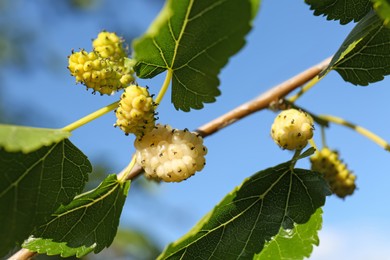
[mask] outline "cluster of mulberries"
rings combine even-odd
[[[353,173],[349,171],[347,167],[339,158],[338,153],[327,148],[323,148],[323,149],[316,153],[310,158],[311,164],[311,169],[318,172],[322,173],[324,177],[328,182],[333,192],[340,198],[344,198],[348,195],[352,195],[356,187],[355,181],[356,177]]]
[[[117,120],[114,126],[117,126],[127,134],[132,133],[139,137],[150,131],[154,128],[155,124],[155,117],[154,119],[156,105],[153,100],[149,93],[147,88],[135,85],[131,85],[125,89],[121,96],[118,109],[116,110],[116,114]]]
[[[142,166],[147,177],[151,179],[162,180],[168,182],[179,182],[188,178],[198,171],[202,170],[205,164],[205,157],[207,150],[203,143],[203,138],[196,133],[185,130],[172,129],[170,126],[157,124],[155,128],[141,137],[136,139],[134,144],[136,149],[137,163]]]
[[[313,131],[314,129],[313,120],[310,115],[300,110],[294,109],[288,109],[281,112],[275,119],[271,128],[271,136],[273,139],[281,148],[291,150],[300,149],[304,148],[307,144],[309,139],[313,138]]]
[[[93,42],[94,49],[91,53],[84,50],[73,52],[68,58],[69,63],[68,68],[72,75],[76,78],[76,82],[82,83],[88,88],[93,89],[93,93],[98,92],[102,94],[112,94],[118,90],[127,86],[134,81],[132,65],[127,61],[126,53],[122,45],[122,41],[115,33],[101,32]]]

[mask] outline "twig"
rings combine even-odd
[[[318,75],[318,74],[330,64],[331,56],[320,63],[304,71],[280,84],[270,89],[258,97],[237,107],[225,114],[200,127],[196,130],[202,137],[206,137],[222,129],[247,116],[253,113],[269,107],[272,101],[277,101]],[[135,166],[127,176],[127,180],[132,180],[139,176],[144,171],[140,166]]]
[[[219,117],[200,127],[196,131],[198,132],[204,137],[208,136],[233,123],[253,113],[268,107],[273,101],[277,101],[316,76],[324,69],[329,65],[331,58],[330,57],[318,64],[306,70],[284,82],[270,89],[256,98],[237,107],[225,114]]]
[[[273,101],[277,101],[315,77],[330,64],[331,56],[320,63],[308,69],[293,77],[261,94],[260,96],[237,107],[225,114],[194,130],[199,133],[203,138],[213,134],[222,129],[245,117],[263,109],[268,108]],[[26,249],[22,249],[8,259],[17,260],[24,260],[36,254]],[[126,180],[132,180],[138,177],[143,172],[142,168],[137,165],[126,175]]]
[[[26,260],[30,259],[35,255],[38,253],[27,250],[29,249],[22,248],[22,249],[15,253],[15,254],[8,258],[8,260]]]

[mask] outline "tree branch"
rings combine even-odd
[[[241,105],[221,116],[209,122],[195,130],[197,132],[203,137],[207,137],[245,117],[263,109],[268,108],[273,101],[278,101],[297,88],[301,86],[315,77],[324,69],[329,65],[332,57],[330,57],[319,63],[274,87],[265,92],[256,98]],[[132,180],[139,176],[144,171],[140,166],[136,165],[127,176],[127,180]]]
[[[30,251],[27,249],[23,248],[16,252],[15,254],[8,258],[8,260],[26,260],[30,259],[35,255],[38,253]]]
[[[199,133],[204,137],[211,135],[243,118],[263,109],[268,108],[271,103],[280,99],[281,99],[291,92],[316,76],[330,64],[331,56],[320,63],[283,82],[280,84],[273,87],[256,98],[241,105],[221,116],[209,122],[195,130],[195,131]],[[23,260],[28,259],[37,254],[26,249],[22,249],[9,258],[9,260]],[[138,177],[144,170],[138,165],[135,165],[127,176],[126,180],[132,180]]]
[[[253,113],[269,107],[272,102],[281,99],[294,90],[310,80],[316,76],[324,69],[330,64],[331,56],[320,63],[310,68],[291,78],[272,88],[262,94],[253,100],[247,102],[237,107],[225,114],[211,121],[200,127],[196,131],[198,132],[204,137],[208,136],[245,117]]]

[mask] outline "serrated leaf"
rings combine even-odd
[[[305,0],[306,3],[310,5],[310,9],[314,11],[314,15],[318,16],[321,15],[326,16],[327,20],[340,20],[340,24],[346,24],[352,21],[356,22],[362,19],[372,8],[370,0]]]
[[[377,14],[383,21],[384,25],[390,28],[390,2],[386,0],[371,0],[371,1],[373,4],[374,9]]]
[[[201,109],[204,103],[214,102],[216,96],[220,95],[218,74],[228,61],[229,57],[239,51],[245,44],[244,38],[251,28],[251,23],[260,1],[256,0],[183,0],[179,1],[168,0],[159,15],[144,35],[133,42],[134,58],[137,62],[135,69],[138,76],[142,78],[151,78],[167,70],[171,71],[173,75],[172,82],[172,101],[176,109],[188,111],[192,108]]]
[[[122,183],[118,181],[115,174],[111,174],[95,189],[89,192],[77,196],[72,202],[57,209],[48,222],[40,227],[33,233],[34,238],[50,239],[54,242],[61,243],[65,243],[68,248],[90,247],[95,246],[94,252],[97,253],[110,245],[114,238],[119,224],[119,220],[130,184],[129,182]],[[32,249],[27,243],[24,248]],[[70,254],[72,252],[60,252]]]
[[[80,258],[88,254],[93,251],[96,246],[96,244],[89,247],[83,246],[73,248],[67,246],[65,242],[60,243],[54,242],[50,239],[34,238],[30,238],[23,243],[22,247],[27,248],[32,252],[36,252],[40,254],[45,254],[51,256],[55,255],[59,255],[62,257],[66,257],[75,256]]]
[[[352,83],[352,84],[365,86],[371,83],[382,80],[384,76],[390,74],[390,29],[384,26],[382,20],[372,11],[357,24],[348,36],[331,61],[327,69],[326,69],[320,74],[321,78],[331,70],[335,70],[341,75],[344,80]]]
[[[331,193],[327,184],[318,173],[302,169],[291,169],[291,163],[289,162],[258,172],[230,193],[186,235],[182,238],[168,246],[158,259],[251,259],[255,254],[260,252],[266,242],[279,233],[280,228],[291,229],[297,224],[303,224],[307,222],[315,211],[325,203],[325,197]]]
[[[0,124],[0,148],[4,148],[8,152],[17,152],[21,151],[25,153],[32,152],[44,146],[48,146],[54,143],[59,142],[69,137],[72,134],[68,131],[64,131],[60,129],[38,128],[20,126],[10,125],[4,125]]]
[[[278,234],[271,239],[264,247],[260,254],[256,255],[253,259],[255,260],[276,259],[283,259],[296,260],[303,259],[310,256],[313,250],[313,245],[319,246],[319,241],[318,232],[322,226],[322,210],[320,207],[311,217],[309,221],[303,224],[295,224],[293,229],[287,230],[281,228]]]
[[[81,193],[88,178],[87,173],[91,172],[92,168],[90,163],[85,155],[67,139],[49,146],[45,146],[33,152],[25,154],[21,152],[10,152],[0,149],[0,252],[0,256],[5,254],[11,248],[15,246],[15,243],[20,243],[27,238],[35,227],[44,223],[45,219],[52,213],[63,203],[68,203],[73,199],[75,195]]]

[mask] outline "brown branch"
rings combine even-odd
[[[15,253],[15,254],[8,258],[8,260],[26,260],[30,259],[38,253],[27,250],[29,249],[22,248],[22,249]]]
[[[262,94],[253,100],[247,102],[237,107],[225,114],[211,121],[200,127],[196,131],[198,132],[204,137],[208,136],[245,117],[253,113],[269,107],[273,101],[277,101],[305,83],[312,79],[316,76],[324,69],[330,64],[331,56],[320,63],[306,70],[295,76],[272,88]]]
[[[247,102],[237,107],[223,115],[211,121],[200,127],[195,131],[199,133],[204,137],[206,137],[216,132],[253,113],[269,107],[269,106],[273,101],[277,101],[315,77],[324,69],[328,66],[331,60],[331,56],[320,63],[300,73],[265,92],[253,100]],[[128,180],[132,180],[139,176],[144,171],[141,167],[137,165],[130,172],[127,177]]]
[[[316,76],[330,64],[331,57],[308,69],[272,88],[262,94],[253,100],[247,102],[237,107],[223,115],[211,121],[200,127],[195,131],[199,133],[204,137],[211,135],[241,119],[263,109],[268,108],[272,102],[281,99],[291,92]],[[26,249],[22,249],[16,253],[9,259],[16,260],[23,260],[28,259],[36,254]],[[138,177],[143,171],[143,170],[140,166],[136,165],[127,176],[127,180],[132,180]]]

